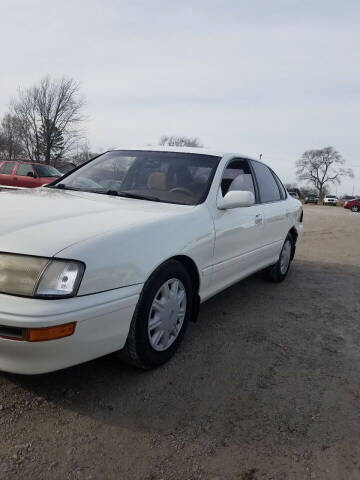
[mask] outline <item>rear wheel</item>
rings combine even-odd
[[[286,277],[288,273],[290,267],[294,245],[293,236],[289,233],[286,238],[284,243],[277,263],[267,268],[265,271],[267,279],[273,282],[278,283],[282,282]]]
[[[118,355],[128,363],[144,369],[154,368],[168,361],[174,354],[181,342],[191,315],[193,306],[193,295],[191,278],[185,267],[177,261],[171,259],[156,270],[145,284],[133,317],[125,347]]]

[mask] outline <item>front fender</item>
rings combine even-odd
[[[86,264],[86,270],[78,292],[80,296],[132,285],[144,283],[151,274],[161,263],[176,255],[185,255],[192,259],[199,270],[201,283],[202,272],[210,266],[212,261],[214,240],[214,230],[213,223],[206,205],[199,205],[176,217],[159,220],[130,228],[126,230],[108,232],[101,236],[94,237],[71,246],[58,253],[58,257],[80,260]]]

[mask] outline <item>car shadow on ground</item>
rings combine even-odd
[[[360,310],[356,281],[359,277],[359,268],[349,266],[296,261],[286,281],[281,284],[266,283],[260,275],[255,275],[233,286],[202,305],[198,322],[190,325],[181,348],[169,363],[155,370],[145,372],[125,365],[112,355],[61,371],[37,376],[23,376],[2,373],[3,379],[11,384],[15,392],[20,392],[28,410],[51,406],[110,425],[119,425],[135,431],[166,433],[191,428],[195,418],[199,426],[211,424],[216,431],[226,420],[229,429],[237,428],[239,422],[254,429],[248,435],[261,438],[274,429],[304,435],[310,427],[312,417],[321,408],[324,392],[323,379],[330,377],[342,378],[358,357],[360,339],[356,321]],[[229,418],[224,419],[225,411]]]

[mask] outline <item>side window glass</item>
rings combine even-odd
[[[12,174],[13,169],[15,164],[15,162],[5,162],[0,168],[0,174]]]
[[[223,197],[228,191],[249,191],[255,194],[254,184],[250,167],[247,160],[242,160],[234,160],[230,162],[224,171],[221,183],[221,189]]]
[[[17,175],[22,176],[28,176],[29,173],[34,173],[31,165],[23,163],[24,164],[19,164],[17,170]]]
[[[276,174],[272,171],[272,173],[274,177],[280,191],[281,199],[286,199],[287,197],[286,191],[284,186],[283,185],[281,181]]]
[[[262,203],[272,202],[281,200],[280,191],[276,181],[272,173],[269,168],[265,165],[261,163],[256,161],[252,161],[253,166],[257,180],[258,185],[260,194],[260,198]]]

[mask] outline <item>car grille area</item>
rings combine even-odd
[[[22,328],[5,326],[4,325],[0,325],[0,338],[4,338],[13,339],[23,340],[24,338],[24,333]]]

